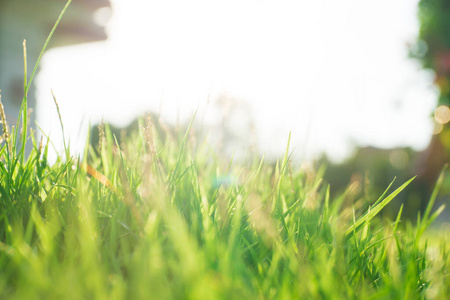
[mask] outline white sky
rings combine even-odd
[[[87,119],[96,124],[101,118],[123,126],[137,115],[149,110],[159,111],[167,120],[190,119],[197,107],[205,111],[207,124],[214,124],[215,117],[206,105],[208,96],[213,98],[225,92],[245,101],[256,126],[260,149],[270,155],[280,154],[284,151],[289,131],[292,131],[292,143],[298,155],[313,156],[324,151],[336,160],[348,155],[353,144],[392,147],[409,145],[417,149],[426,147],[432,132],[430,114],[436,104],[436,92],[431,84],[433,75],[420,69],[419,64],[407,58],[407,44],[414,42],[418,29],[416,18],[417,0],[381,0],[377,1],[355,0],[333,0],[297,1],[268,0],[184,1],[113,0],[113,16],[108,25],[109,41],[56,49],[46,53],[38,80],[38,122],[52,137],[56,144],[61,144],[57,117],[51,97],[50,88],[54,90],[59,102],[67,133],[71,137],[73,147],[80,149],[84,141]]]

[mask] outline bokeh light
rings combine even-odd
[[[434,114],[435,118],[436,121],[441,124],[445,124],[449,122],[450,120],[450,109],[449,107],[445,105],[440,105],[442,106],[437,107]]]

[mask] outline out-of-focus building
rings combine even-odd
[[[0,0],[0,86],[3,104],[5,108],[8,121],[13,124],[17,118],[23,97],[23,82],[24,78],[23,57],[23,41],[26,40],[27,48],[28,76],[30,76],[45,41],[60,13],[67,2],[66,0]],[[95,21],[99,9],[110,9],[110,0],[73,0],[56,31],[49,45],[49,48],[103,40],[107,37],[104,26]],[[28,107],[35,107],[36,103],[33,86],[28,93]]]

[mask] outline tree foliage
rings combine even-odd
[[[440,89],[440,93],[438,105],[450,106],[450,15],[450,0],[421,0],[419,3],[419,17],[420,27],[419,40],[411,50],[413,56],[421,60],[425,68],[433,69],[436,73],[436,83]]]

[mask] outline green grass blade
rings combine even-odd
[[[48,46],[49,43],[52,37],[62,18],[69,6],[72,1],[73,0],[68,0],[66,4],[61,12],[54,25],[48,36],[40,53],[36,62],[33,70],[29,80],[25,89],[25,94],[27,94],[30,88],[39,65],[43,55]]]
[[[376,206],[371,208],[369,212],[365,215],[357,220],[346,232],[345,235],[348,235],[353,232],[357,232],[365,222],[367,222],[374,218],[386,205],[390,202],[404,189],[416,178],[414,177],[413,177],[398,188],[388,196],[381,201]]]

